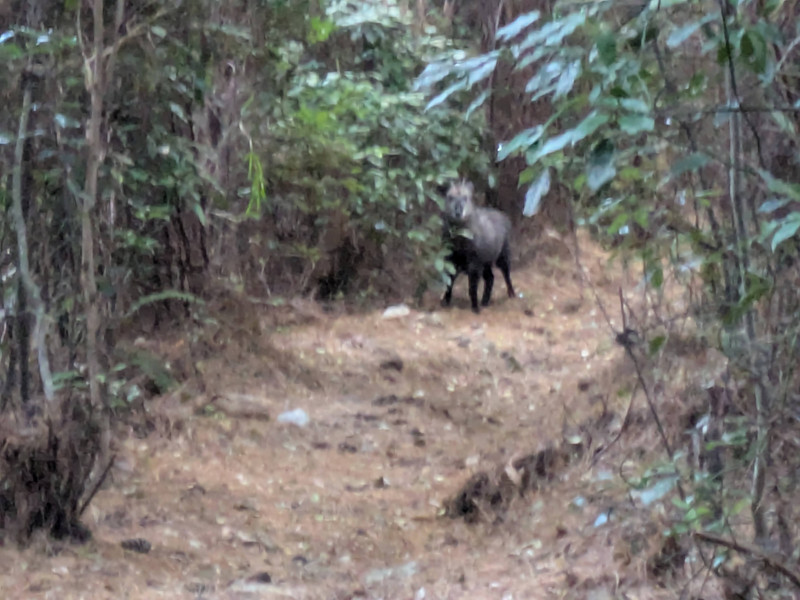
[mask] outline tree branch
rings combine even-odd
[[[797,573],[783,563],[766,555],[758,549],[741,542],[737,542],[720,537],[710,533],[696,531],[692,534],[694,538],[716,545],[726,547],[738,552],[748,554],[770,566],[782,574],[793,583],[796,587],[800,588],[800,574]]]

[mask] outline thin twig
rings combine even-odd
[[[780,60],[778,62],[774,69],[775,77],[779,74],[785,62],[789,55],[798,44],[800,44],[800,37],[797,37],[789,44]]]
[[[726,4],[725,0],[718,0],[721,13],[721,20],[726,50],[731,89],[736,99],[737,106],[742,103],[741,93],[739,93],[734,62],[734,55],[730,38],[730,34],[727,23],[727,18],[728,14],[732,15],[735,22],[736,16],[732,10],[726,11]],[[756,145],[757,155],[762,169],[768,169],[763,156],[761,139],[755,125],[751,120],[747,112],[740,113],[744,118],[753,135]]]
[[[650,410],[655,422],[664,447],[671,462],[674,462],[674,455],[656,409],[655,404],[647,387],[640,364],[633,351],[631,344],[625,344],[625,349],[634,366],[639,383],[642,387],[644,393]],[[625,316],[624,305],[621,286],[619,289],[620,305],[623,321],[625,320]],[[679,480],[676,487],[682,500],[686,498],[685,493]]]
[[[489,123],[490,131],[495,132],[494,128],[495,94],[493,93],[494,87],[494,83],[497,70],[497,62],[491,73],[485,89],[491,96],[489,107]],[[503,9],[505,0],[501,0],[498,4],[493,25],[491,47],[492,52],[496,50],[497,44],[496,35]],[[498,147],[495,143],[495,149]]]
[[[634,382],[634,386],[628,408],[619,431],[613,440],[594,455],[590,468],[595,466],[601,457],[619,440],[627,429],[629,425],[635,398],[637,392],[638,390],[639,382],[638,380]]]
[[[764,554],[761,550],[741,542],[737,542],[720,537],[711,533],[694,531],[693,536],[698,539],[712,544],[729,548],[738,552],[748,554],[759,560],[767,564],[782,574],[794,584],[798,588],[800,588],[800,575],[781,562]]]
[[[83,514],[88,506],[103,484],[115,461],[116,454],[113,454],[108,464],[98,479],[90,493],[81,506],[78,512],[79,517]]]

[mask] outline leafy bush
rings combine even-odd
[[[264,157],[265,182],[254,178],[250,193],[264,186],[264,210],[274,224],[258,252],[280,266],[290,257],[297,259],[297,271],[305,274],[304,286],[336,269],[335,253],[348,244],[351,253],[342,269],[358,261],[378,277],[381,270],[401,269],[418,280],[442,271],[437,185],[466,171],[489,177],[489,161],[482,149],[483,116],[475,111],[465,120],[457,110],[443,108],[427,111],[423,93],[411,90],[414,76],[420,71],[424,58],[451,45],[433,30],[414,38],[410,26],[410,15],[404,16],[396,3],[331,3],[327,22],[311,21],[314,38],[324,29],[328,45],[341,43],[342,35],[364,44],[353,55],[349,69],[329,71],[319,59],[298,60],[287,83],[283,101],[274,106],[268,115],[251,103],[247,121],[261,121],[254,154]],[[345,291],[345,275],[328,292]],[[309,48],[308,53],[325,54],[325,50]],[[369,271],[361,283],[371,283]]]

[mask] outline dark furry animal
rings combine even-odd
[[[490,302],[494,279],[492,268],[493,263],[500,268],[506,283],[509,298],[516,297],[510,276],[510,249],[509,238],[511,227],[510,220],[506,214],[494,209],[475,206],[473,198],[474,188],[469,180],[451,184],[446,194],[443,235],[445,244],[449,244],[452,250],[447,259],[456,267],[442,301],[442,306],[450,306],[454,282],[460,273],[466,272],[469,279],[469,293],[473,312],[480,313],[477,296],[478,283],[482,276],[485,282],[481,306],[487,306]],[[469,234],[463,235],[464,229]]]

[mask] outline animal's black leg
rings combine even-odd
[[[441,301],[441,306],[445,307],[449,306],[451,302],[453,287],[456,279],[460,271],[456,270],[450,277],[449,283],[446,290],[445,294]]]
[[[483,306],[488,306],[490,302],[493,287],[494,279],[491,263],[485,265],[483,269],[484,289],[481,305]]]
[[[513,298],[517,295],[514,290],[510,275],[510,259],[509,261],[510,250],[507,242],[506,243],[496,263],[503,275],[507,288],[509,298]]]
[[[478,265],[470,265],[468,270],[469,284],[469,294],[473,313],[480,314],[480,308],[478,304],[478,287],[481,277],[481,267]]]

